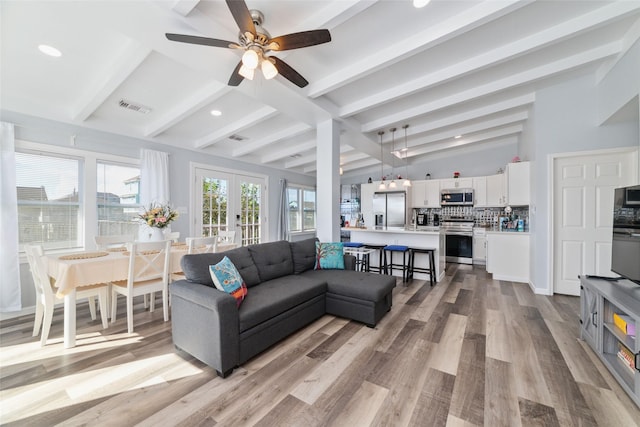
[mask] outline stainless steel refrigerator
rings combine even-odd
[[[403,190],[396,192],[375,192],[373,198],[373,210],[375,226],[378,227],[405,227],[406,207],[406,194]]]

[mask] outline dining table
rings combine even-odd
[[[64,298],[64,348],[73,348],[76,344],[76,288],[127,279],[129,262],[129,255],[125,247],[107,248],[103,251],[92,251],[50,254],[45,255],[48,267],[48,273],[55,281],[58,298]],[[188,246],[184,243],[173,243],[171,248],[170,261],[170,274],[181,273],[180,259],[188,252]],[[216,252],[221,252],[232,249],[239,245],[233,243],[221,243],[217,245]]]

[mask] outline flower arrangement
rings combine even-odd
[[[152,203],[144,212],[138,215],[138,218],[140,222],[145,224],[150,227],[161,228],[165,228],[173,221],[178,218],[178,212],[167,205],[156,204]]]
[[[455,178],[459,178],[460,176],[460,172],[457,172],[457,171],[453,173],[453,177]]]

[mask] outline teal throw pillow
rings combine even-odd
[[[318,270],[323,269],[344,269],[344,252],[343,243],[341,242],[326,243],[316,242],[316,261],[314,269]]]
[[[225,257],[217,264],[209,266],[210,274],[214,284],[218,290],[231,294],[236,300],[238,308],[247,294],[247,288],[245,283],[235,266],[227,256],[223,256]]]

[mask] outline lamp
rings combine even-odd
[[[397,188],[397,185],[395,181],[395,162],[393,157],[392,159],[392,179],[389,185],[389,188],[393,189]],[[390,131],[392,134],[392,153],[395,153],[395,131],[397,130],[395,127],[390,129]]]
[[[261,69],[264,76],[267,80],[274,78],[278,73],[278,70],[268,57],[266,57],[262,60],[261,65]]]
[[[259,63],[259,59],[260,59],[258,54],[255,50],[251,49],[247,49],[243,55],[242,58],[242,64],[252,70],[256,69]]]
[[[405,146],[403,150],[405,159],[405,179],[403,183],[403,187],[411,187],[412,185],[410,179],[409,181],[408,172],[408,151],[407,134],[407,130],[409,126],[410,125],[406,124],[403,127],[405,133],[404,137],[405,141]]]
[[[386,186],[384,181],[383,164],[383,148],[382,137],[385,132],[383,131],[379,131],[378,133],[380,141],[380,148],[381,156],[380,160],[381,168],[381,182],[379,186],[380,191],[381,190],[385,190]]]

